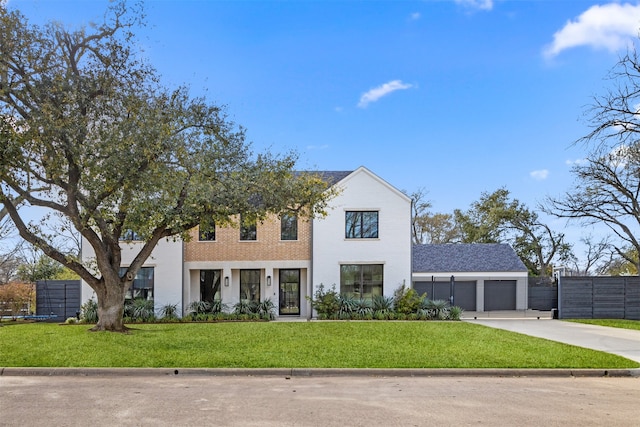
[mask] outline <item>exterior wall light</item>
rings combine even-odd
[[[229,277],[227,276],[225,276],[224,281],[224,286],[227,287],[229,286]]]
[[[267,276],[266,281],[267,286],[271,286],[271,276]]]

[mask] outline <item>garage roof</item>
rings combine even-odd
[[[509,244],[429,244],[413,246],[413,273],[433,272],[526,272],[527,268]]]

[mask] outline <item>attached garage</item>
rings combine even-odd
[[[484,310],[487,311],[510,310],[516,310],[516,290],[517,280],[488,280],[484,282]]]
[[[420,293],[426,292],[430,299],[438,299],[450,301],[452,290],[451,281],[453,277],[453,304],[470,311],[526,310],[528,301],[528,271],[511,246],[507,244],[435,244],[431,245],[413,245],[413,262],[412,281],[414,289]]]
[[[476,311],[476,281],[454,281],[453,289],[454,305],[459,306],[465,310],[470,311]],[[420,294],[426,293],[428,298],[434,300],[443,300],[450,301],[451,293],[451,282],[437,281],[432,282],[414,282],[413,286],[416,291]]]

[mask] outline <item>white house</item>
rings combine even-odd
[[[312,240],[312,277],[313,293],[322,284],[326,289],[334,285],[339,292],[367,299],[377,295],[392,296],[395,289],[404,284],[409,287],[411,283],[411,199],[406,195],[364,167],[361,167],[347,175],[334,184],[342,192],[331,201],[331,208],[327,217],[313,221]]]

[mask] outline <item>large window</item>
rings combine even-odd
[[[212,219],[208,221],[204,220],[199,227],[199,241],[215,241],[215,234],[216,230],[215,223]]]
[[[383,264],[346,264],[341,266],[340,279],[340,293],[359,299],[371,300],[374,296],[383,295]]]
[[[144,298],[142,299],[153,300],[154,282],[154,267],[141,267],[134,279],[134,280],[125,297],[127,299]],[[127,267],[120,267],[120,274],[121,276],[126,273]]]
[[[257,240],[257,225],[255,220],[251,221],[246,219],[241,216],[240,233],[240,240],[247,240],[252,241]]]
[[[250,301],[260,302],[260,270],[240,270],[240,299],[245,302]]]
[[[296,215],[290,214],[284,214],[281,219],[281,240],[298,240],[298,219]]]
[[[349,239],[378,238],[378,211],[346,211],[345,220],[345,237]]]

